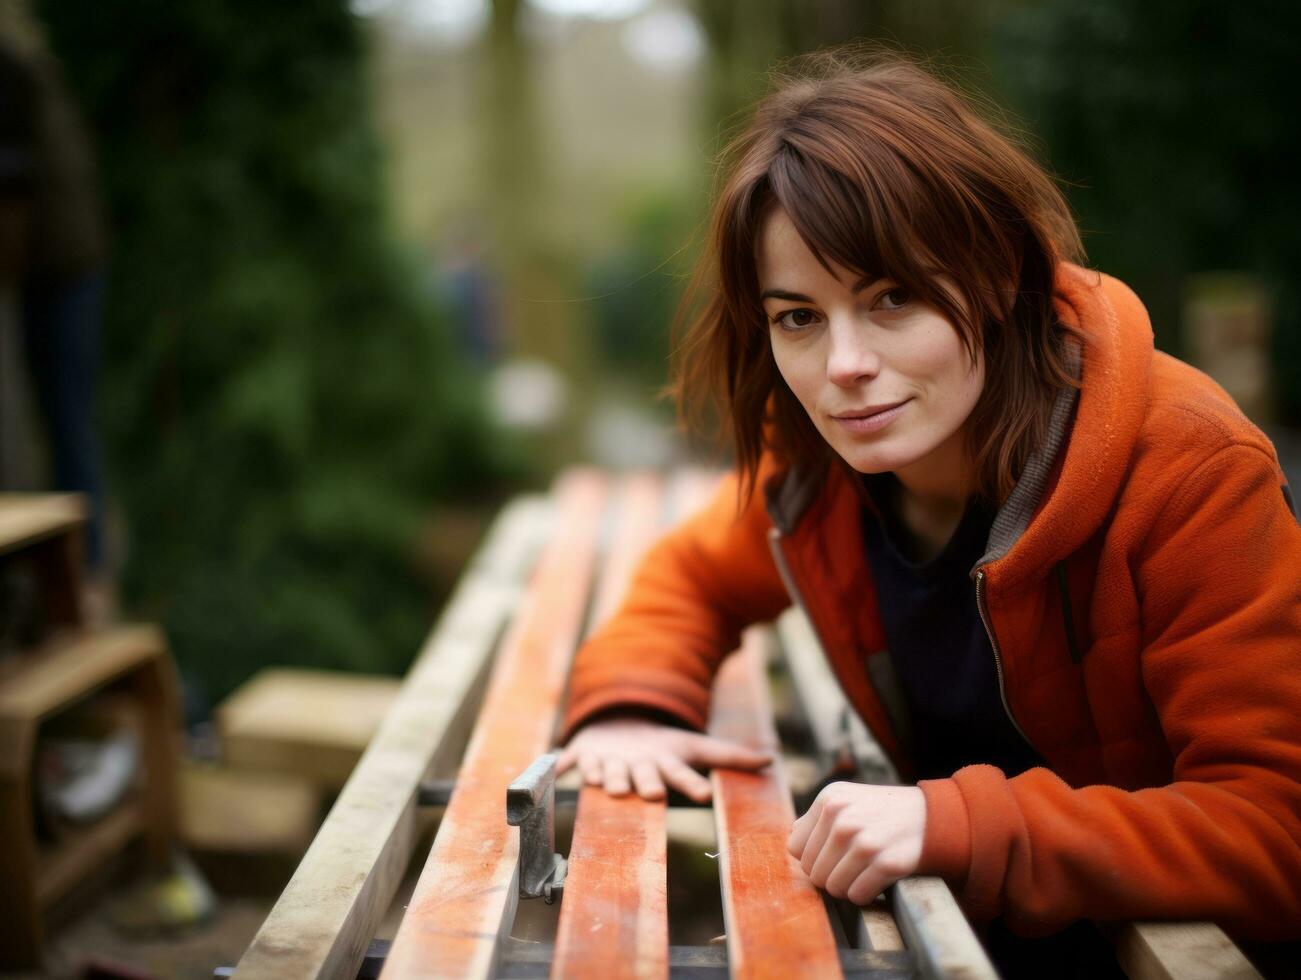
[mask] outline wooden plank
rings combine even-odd
[[[580,791],[551,975],[555,977],[636,978],[667,978],[669,966],[666,855],[666,801],[646,801],[635,795],[613,798],[600,787],[584,786]],[[598,624],[612,614],[623,596],[638,559],[655,538],[663,509],[659,481],[642,475],[627,481],[618,497],[617,528],[593,606],[592,622]]]
[[[783,613],[776,623],[782,653],[797,697],[818,748],[819,761],[827,772],[853,766],[864,782],[897,784],[898,778],[893,766],[844,696],[807,617],[799,607],[795,606]]]
[[[869,905],[860,909],[857,947],[877,951],[897,951],[906,949],[897,923],[886,899],[880,896]]]
[[[1260,980],[1261,976],[1241,951],[1219,927],[1209,922],[1136,922],[1123,925],[1116,936],[1116,951],[1121,966],[1132,980]]]
[[[555,978],[667,978],[669,968],[665,810],[664,801],[645,801],[634,795],[616,799],[597,787],[584,787],[580,794],[578,814],[582,823],[576,822],[551,974]]]
[[[310,778],[326,788],[341,789],[397,698],[402,683],[394,678],[295,668],[263,669],[222,703],[215,712],[221,737],[223,762],[232,767],[284,773]]]
[[[902,879],[889,890],[895,919],[907,947],[917,958],[921,976],[934,979],[960,977],[964,980],[999,980],[996,971],[945,882],[937,877],[922,876]]]
[[[37,542],[77,529],[86,519],[86,499],[78,494],[36,494],[0,493],[0,554],[6,554],[29,546]]]
[[[524,590],[524,581],[551,523],[550,508],[535,498],[523,498],[509,506],[493,526],[483,547],[470,565],[422,649],[389,714],[349,780],[294,875],[237,966],[236,977],[294,980],[312,977],[353,977],[410,861],[416,834],[416,790],[426,774],[446,765],[461,747],[458,733],[472,718],[493,651]]]
[[[555,493],[559,511],[557,531],[543,555],[530,590],[498,656],[483,707],[433,847],[393,943],[383,974],[387,977],[486,977],[493,968],[502,932],[510,926],[517,900],[518,832],[505,822],[505,787],[552,744],[557,709],[582,623],[594,568],[597,535],[605,496],[605,480],[592,472],[574,472],[563,477]]]
[[[730,971],[735,978],[810,976],[831,977],[842,976],[837,947],[821,896],[785,846],[796,816],[779,757],[767,769],[756,773],[717,769],[711,774],[719,836],[719,855]],[[725,660],[715,680],[709,733],[776,754],[779,745],[771,714],[764,655],[765,633],[751,628],[746,634],[740,650]]]

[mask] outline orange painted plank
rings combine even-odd
[[[758,774],[718,769],[712,775],[720,851],[719,855],[730,971],[733,978],[841,977],[838,951],[822,898],[785,846],[796,815],[779,760]],[[746,633],[740,650],[725,660],[714,682],[710,734],[776,753],[779,744],[771,718],[761,632],[751,629]]]
[[[562,906],[551,976],[555,978],[667,978],[669,974],[666,857],[665,802],[643,800],[635,796],[613,798],[598,787],[582,788]]]
[[[383,978],[487,977],[493,968],[501,934],[509,929],[517,901],[518,831],[505,822],[505,789],[552,741],[556,712],[582,622],[594,567],[597,534],[606,493],[606,480],[588,471],[562,477],[555,494],[559,511],[554,534],[537,567],[531,588],[502,644],[479,718],[433,847],[387,958]]]
[[[634,796],[614,799],[598,787],[584,786],[580,792],[551,976],[557,978],[590,977],[602,980],[668,978],[668,940],[665,801],[646,801]],[[638,560],[657,535],[663,509],[660,482],[647,476],[629,479],[620,494],[617,526],[593,609],[593,623],[599,623],[612,614],[624,594]]]

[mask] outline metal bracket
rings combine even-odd
[[[550,905],[563,889],[567,868],[567,860],[555,851],[554,815],[555,811],[555,786],[557,753],[549,753],[538,758],[508,786],[506,799],[507,823],[520,828],[519,861],[519,898],[543,898]]]

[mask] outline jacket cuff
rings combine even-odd
[[[660,718],[667,724],[675,724],[697,731],[703,731],[707,719],[694,707],[662,691],[646,688],[629,686],[620,688],[602,688],[598,692],[571,703],[565,713],[558,743],[563,744],[573,737],[577,730],[598,717],[623,711]]]
[[[956,889],[962,889],[970,870],[972,851],[970,819],[961,790],[953,779],[921,780],[917,785],[924,792],[926,803],[926,823],[918,873],[936,875],[945,879]]]

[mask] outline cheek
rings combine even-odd
[[[979,356],[974,366],[955,328],[942,321],[929,331],[924,341],[916,349],[914,362],[920,375],[930,381],[941,395],[963,401],[977,397],[983,387],[983,364]]]
[[[798,401],[808,410],[816,394],[818,382],[818,366],[809,355],[809,352],[789,343],[773,342],[771,348],[776,367],[788,387]]]

